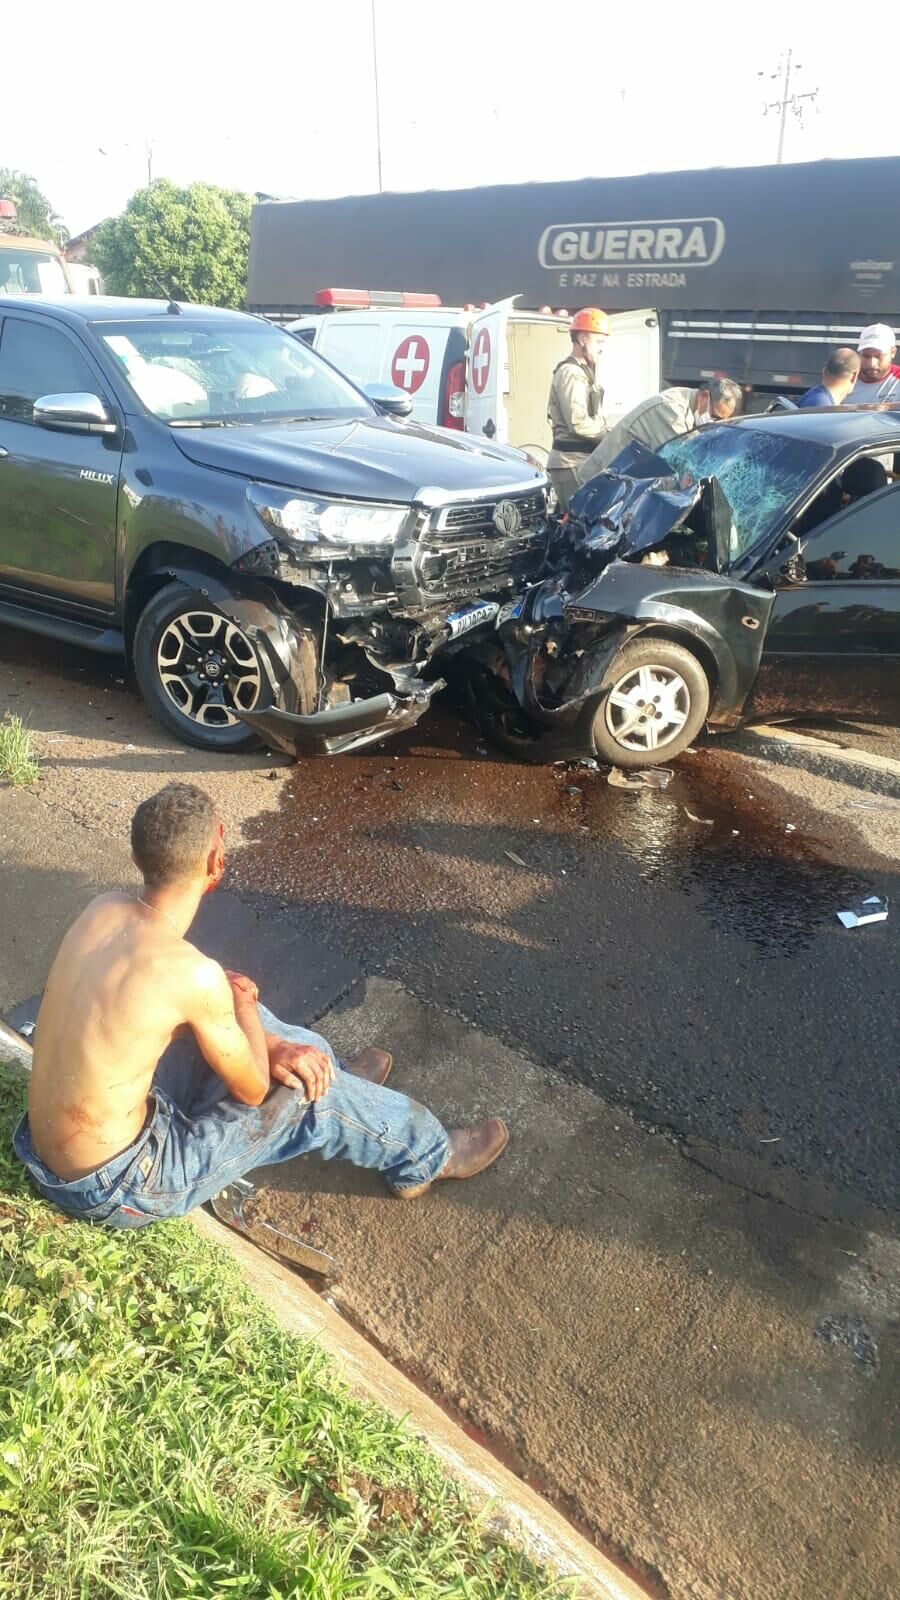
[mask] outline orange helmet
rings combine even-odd
[[[605,335],[609,335],[609,318],[603,310],[593,307],[589,307],[578,311],[571,320],[570,327],[571,332],[587,332]]]

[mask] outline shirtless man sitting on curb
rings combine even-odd
[[[204,895],[217,887],[224,868],[224,834],[211,798],[193,785],[172,784],[138,806],[131,827],[133,858],[144,879],[141,894],[111,893],[95,898],[66,934],[51,968],[36,1027],[27,1114],[15,1129],[14,1146],[40,1193],[70,1215],[121,1229],[184,1214],[248,1171],[317,1150],[381,1172],[393,1193],[408,1199],[425,1193],[435,1179],[467,1178],[487,1168],[505,1149],[509,1133],[500,1118],[449,1133],[425,1107],[382,1086],[391,1066],[390,1055],[370,1048],[346,1068],[320,1035],[282,1024],[259,1004],[255,983],[205,957],[184,938]],[[186,1072],[160,1059],[175,1036],[192,1033],[205,1061]]]

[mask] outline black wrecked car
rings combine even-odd
[[[724,730],[741,722],[815,711],[900,722],[900,478],[893,475],[900,444],[900,413],[855,408],[748,417],[673,439],[655,456],[636,443],[575,496],[550,556],[554,574],[502,608],[493,637],[476,639],[469,653],[472,706],[482,726],[506,750],[536,761],[595,756],[621,767],[647,766],[676,757],[706,724]]]
[[[499,604],[543,569],[547,535],[547,479],[519,453],[466,434],[429,430],[403,420],[410,398],[389,388],[370,399],[309,348],[262,319],[179,303],[67,297],[58,301],[0,297],[0,622],[131,658],[144,697],[161,722],[189,744],[225,751],[244,749],[262,733],[289,748],[328,752],[351,748],[416,722],[439,681],[421,677],[433,658],[493,622]]]

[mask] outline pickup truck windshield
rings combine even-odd
[[[14,241],[0,241],[0,295],[26,295],[37,294],[54,296],[69,293],[63,268],[58,257],[49,251],[45,254],[38,251],[16,247]]]
[[[305,345],[275,328],[249,321],[244,325],[214,325],[175,315],[137,322],[100,325],[97,329],[135,394],[152,413],[175,426],[203,426],[264,420],[338,419],[370,414],[371,408],[363,396]]]
[[[824,467],[833,454],[827,447],[799,438],[742,425],[706,426],[694,433],[668,441],[658,452],[670,465],[680,480],[687,476],[692,484],[704,477],[715,476],[730,504],[734,520],[731,535],[730,560],[737,560],[773,530],[777,522]]]

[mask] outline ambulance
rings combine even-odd
[[[541,466],[545,465],[551,444],[547,413],[549,384],[555,366],[570,353],[569,312],[519,309],[517,295],[490,305],[443,306],[437,294],[325,288],[316,293],[317,312],[284,323],[286,329],[312,346],[363,389],[386,384],[407,394],[412,416],[423,424],[467,431],[522,449]],[[626,311],[610,316],[610,336],[603,350],[604,411],[613,422],[660,386],[659,325],[655,311]]]

